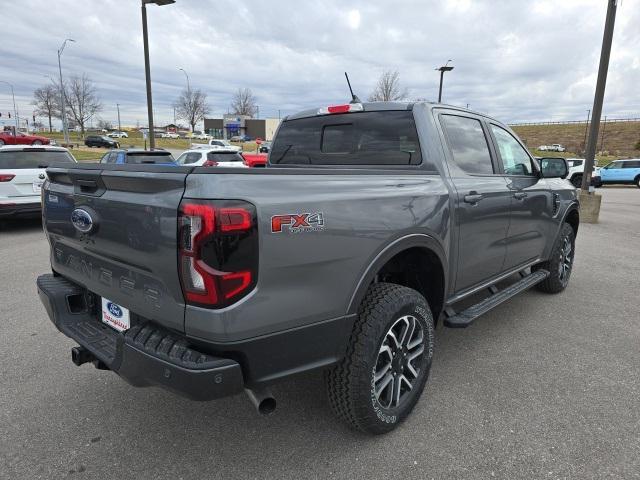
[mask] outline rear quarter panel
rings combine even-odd
[[[207,199],[238,199],[250,202],[257,207],[260,252],[258,285],[253,292],[236,304],[220,311],[187,306],[184,329],[188,335],[214,341],[234,341],[341,317],[345,315],[358,283],[373,260],[389,243],[406,235],[421,233],[434,237],[448,257],[450,237],[449,197],[448,190],[440,175],[400,171],[331,171],[310,174],[301,169],[248,169],[243,173],[223,172],[200,168],[188,176],[184,198]],[[293,233],[286,228],[280,233],[271,233],[271,219],[274,215],[321,213],[325,224],[320,231]]]

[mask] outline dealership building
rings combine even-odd
[[[242,115],[226,114],[222,118],[204,119],[204,131],[215,138],[228,139],[237,135],[246,135],[252,138],[260,138],[268,141],[272,140],[276,130],[281,120],[268,118],[262,119],[257,119]]]

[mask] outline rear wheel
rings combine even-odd
[[[534,266],[532,270],[545,269],[551,273],[544,281],[537,284],[537,288],[542,291],[548,293],[558,293],[564,290],[568,284],[571,274],[574,261],[575,245],[575,234],[573,228],[568,223],[564,223],[559,236],[553,249],[550,260]]]
[[[42,145],[42,141],[38,140],[36,140],[32,142],[32,145]]]
[[[636,186],[639,188],[640,188],[640,175],[638,175],[635,179],[634,181]]]
[[[576,188],[580,188],[582,184],[583,176],[582,174],[576,174],[578,175],[574,175],[571,180],[572,185]]]
[[[371,286],[360,307],[358,318],[355,323],[346,355],[342,361],[326,373],[325,377],[329,400],[334,413],[354,428],[370,434],[381,434],[392,430],[409,415],[422,393],[430,371],[434,345],[434,324],[432,314],[424,297],[414,290],[403,286],[386,283],[378,283]]]

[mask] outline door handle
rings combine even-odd
[[[471,192],[469,194],[465,195],[463,199],[465,203],[475,204],[481,200],[482,200],[484,195]]]
[[[526,192],[517,192],[513,194],[513,197],[519,200],[521,200],[527,197],[528,196]]]

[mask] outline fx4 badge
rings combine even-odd
[[[324,220],[323,213],[304,213],[300,214],[274,215],[271,219],[271,233],[280,233],[286,230],[292,233],[297,233],[321,231],[324,229]]]

